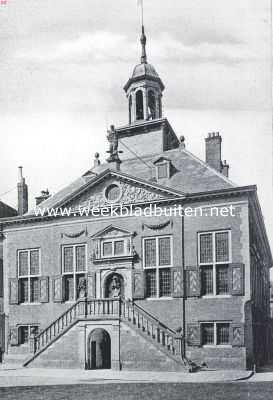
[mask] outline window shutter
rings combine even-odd
[[[242,263],[232,263],[230,266],[230,276],[231,294],[234,295],[244,295],[244,264]]]
[[[10,279],[9,280],[9,304],[18,304],[19,302],[19,282],[17,278],[12,278]]]
[[[144,271],[133,271],[133,298],[136,299],[143,299],[145,296],[144,277]]]
[[[230,334],[231,338],[231,343],[233,347],[240,347],[244,346],[244,324],[236,323],[232,324],[231,325],[231,330]]]
[[[173,267],[172,269],[171,267],[172,277],[172,297],[177,298],[183,297],[184,293],[183,282],[183,268],[181,267]]]
[[[89,299],[94,298],[96,298],[96,275],[93,271],[93,273],[88,273],[87,278],[87,296]]]
[[[39,300],[41,303],[45,303],[49,302],[49,277],[40,277],[39,282]]]
[[[19,336],[18,327],[10,327],[9,332],[9,341],[11,346],[17,346],[19,343]]]
[[[62,302],[63,300],[64,294],[63,279],[62,275],[60,275],[52,278],[52,285],[53,301],[56,302]]]
[[[188,324],[187,325],[187,342],[188,346],[200,346],[201,344],[201,339],[200,324],[196,323],[190,323]]]
[[[5,345],[5,314],[0,314],[0,350],[1,348],[3,352],[4,351]],[[1,358],[1,354],[0,356]]]
[[[187,297],[199,297],[201,288],[200,287],[200,272],[198,267],[196,266],[189,266],[187,267],[186,268],[186,275],[187,293]]]

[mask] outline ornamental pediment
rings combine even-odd
[[[93,239],[106,238],[116,238],[120,237],[133,236],[133,232],[117,227],[117,226],[110,225],[108,226],[102,230],[98,231],[95,235],[92,236]]]
[[[137,203],[149,203],[153,201],[161,200],[179,196],[171,192],[170,190],[159,187],[155,184],[150,186],[149,183],[143,184],[136,182],[132,182],[128,180],[116,179],[112,177],[112,178],[105,180],[90,188],[67,205],[76,210],[87,208],[100,208],[113,205],[127,205]]]

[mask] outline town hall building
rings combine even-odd
[[[256,186],[238,186],[229,179],[229,165],[222,158],[222,136],[217,132],[209,133],[205,140],[206,160],[202,161],[186,149],[185,137],[178,138],[162,111],[162,98],[165,87],[156,70],[147,60],[145,31],[142,26],[141,43],[141,61],[135,68],[124,88],[128,101],[128,125],[116,128],[112,125],[108,132],[109,147],[107,161],[103,164],[96,152],[93,167],[68,186],[52,196],[45,190],[37,199],[36,210],[29,210],[23,174],[18,185],[20,215],[3,220],[2,229],[4,256],[4,306],[6,318],[4,363],[15,363],[28,367],[46,367],[96,369],[100,368],[173,371],[205,367],[225,369],[244,369],[265,363],[268,357],[270,304],[269,289],[269,271],[272,265],[272,257],[257,193]],[[63,209],[70,211],[70,215],[63,215]],[[149,216],[143,213],[148,208],[151,212]],[[155,206],[163,212],[155,213]]]

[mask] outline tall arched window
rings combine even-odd
[[[132,122],[132,97],[130,94],[129,99],[129,124],[133,123]]]
[[[140,90],[136,92],[136,120],[140,120],[144,119],[144,115],[143,98],[143,92]]]
[[[151,89],[148,93],[148,118],[151,119],[155,119],[156,117],[156,100],[154,92]]]

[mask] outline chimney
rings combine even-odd
[[[19,181],[17,185],[18,199],[18,214],[21,215],[25,214],[28,210],[28,187],[26,183],[25,184],[25,179],[23,176],[23,168],[21,165],[19,168],[18,166],[19,174]]]
[[[206,163],[213,168],[219,172],[222,172],[221,150],[222,137],[219,134],[219,132],[212,132],[214,133],[209,133],[207,138],[205,139],[206,147]]]
[[[229,163],[228,165],[225,159],[222,165],[222,171],[221,171],[224,176],[229,177]]]
[[[47,199],[51,196],[48,190],[48,189],[41,191],[41,195],[36,197],[35,198],[36,202],[36,206],[37,206],[41,203]]]

